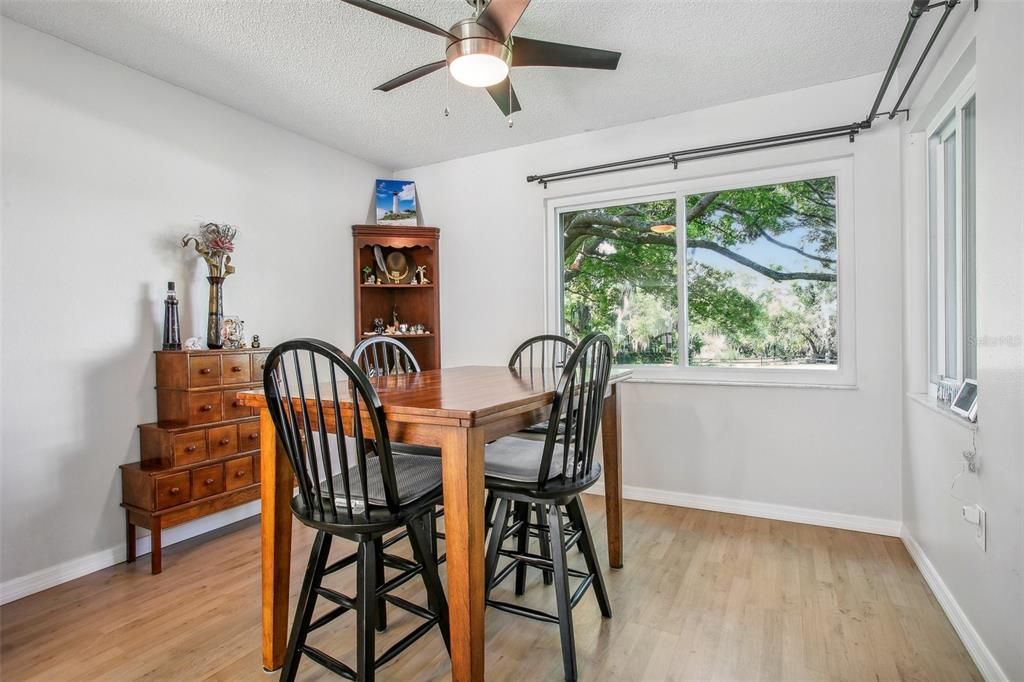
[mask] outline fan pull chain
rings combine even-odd
[[[513,94],[512,89],[511,78],[506,78],[509,85],[509,96],[508,100],[509,104],[508,125],[510,129],[513,127]]]
[[[448,118],[450,115],[449,103],[450,89],[450,74],[446,69],[445,76],[446,91],[445,94],[445,105],[443,111],[444,117]]]

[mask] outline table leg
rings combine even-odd
[[[602,436],[603,470],[605,489],[606,519],[608,542],[609,565],[613,568],[623,568],[622,552],[622,487],[621,464],[621,445],[617,385],[613,384],[610,388],[610,393],[605,399],[602,420]]]
[[[262,656],[264,669],[269,671],[278,669],[283,665],[287,643],[288,611],[291,541],[291,512],[289,504],[293,489],[293,476],[286,455],[278,440],[275,427],[268,408],[260,409],[261,477],[262,611]]]
[[[442,459],[445,513],[445,548],[447,559],[448,593],[451,637],[452,681],[457,682],[476,682],[484,680],[484,510],[483,435],[478,429],[453,429],[446,431],[442,440]]]

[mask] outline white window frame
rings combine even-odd
[[[548,333],[563,333],[563,262],[560,214],[586,208],[596,208],[675,198],[678,206],[685,206],[685,198],[690,195],[784,183],[829,176],[836,177],[837,286],[838,363],[834,368],[814,367],[795,369],[762,369],[735,367],[692,367],[687,365],[688,321],[686,282],[686,228],[681,224],[676,231],[677,242],[679,301],[679,337],[680,357],[678,366],[634,365],[634,380],[671,383],[694,383],[847,387],[856,387],[855,310],[855,265],[853,161],[850,155],[811,162],[681,180],[636,187],[550,197],[545,201],[546,239],[545,315]]]
[[[968,291],[976,291],[976,281],[968,283],[968,278],[977,274],[968,272],[965,243],[969,208],[965,199],[965,180],[966,140],[964,121],[964,109],[975,96],[975,72],[971,70],[953,94],[944,103],[926,129],[927,154],[926,158],[928,234],[928,281],[927,374],[930,391],[935,395],[942,378],[958,382],[963,381],[967,363],[967,351],[971,342],[966,329]],[[945,265],[946,257],[945,186],[943,144],[951,135],[956,135],[955,162],[955,253],[956,318],[954,322],[957,342],[956,356],[952,368],[946,361],[947,352],[946,343],[950,332],[946,312],[946,292],[949,282]]]

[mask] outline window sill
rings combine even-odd
[[[643,384],[669,384],[769,388],[835,390],[858,390],[858,385],[849,383],[829,383],[795,380],[790,377],[781,377],[777,379],[749,378],[702,377],[667,369],[654,369],[642,366],[627,366],[634,372],[626,383]]]
[[[953,412],[946,406],[938,403],[936,399],[927,394],[919,393],[906,393],[906,397],[930,411],[936,413],[970,431],[978,431],[978,424]]]

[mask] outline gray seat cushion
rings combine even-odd
[[[545,441],[509,436],[497,440],[485,447],[485,476],[493,478],[498,478],[511,481],[528,483],[537,482]],[[562,474],[562,452],[556,452],[552,457],[552,461],[549,468],[548,479],[554,478]]]
[[[394,465],[400,504],[405,505],[428,496],[440,495],[442,481],[441,460],[437,457],[394,453],[392,457]],[[367,488],[370,504],[382,506],[386,505],[384,486],[378,457],[367,457]],[[353,465],[349,470],[349,484],[353,494],[352,506],[362,508],[362,498],[359,468]],[[339,508],[346,507],[345,489],[342,474],[333,477],[334,497]]]

